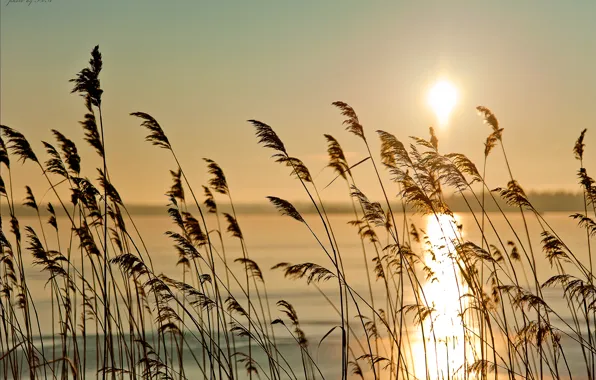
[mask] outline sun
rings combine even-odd
[[[431,88],[428,94],[428,103],[436,115],[439,125],[443,126],[448,123],[451,112],[456,105],[458,96],[456,87],[451,82],[444,80],[440,80]]]

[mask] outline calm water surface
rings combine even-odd
[[[339,305],[336,280],[319,284],[318,288],[301,280],[295,281],[284,278],[280,270],[269,270],[273,266],[281,262],[297,263],[312,262],[331,268],[330,263],[323,250],[304,225],[290,218],[272,214],[245,214],[237,217],[246,241],[249,256],[258,263],[263,272],[274,319],[286,317],[276,307],[275,302],[281,299],[289,301],[296,309],[302,326],[309,340],[312,354],[327,379],[339,378],[341,340],[337,329],[319,345],[321,338],[332,328],[339,325],[339,316],[329,302]],[[457,316],[458,291],[457,278],[450,266],[442,267],[440,261],[432,263],[429,259],[428,264],[441,280],[440,284],[428,282],[423,285],[427,299],[444,315],[436,323],[436,331],[443,331],[446,349],[430,360],[444,373],[447,366],[454,368],[463,364],[463,350],[457,342],[460,331],[452,322]],[[354,289],[366,299],[370,299],[365,266],[372,272],[373,246],[367,246],[368,259],[365,263],[356,228],[346,223],[354,217],[347,213],[329,216],[340,248],[347,280]],[[171,241],[163,232],[176,229],[167,216],[133,216],[157,270],[175,278],[181,278],[181,268],[176,265],[178,257]],[[546,213],[545,219],[576,255],[588,266],[585,230],[579,229],[568,213]],[[47,276],[28,262],[26,272],[43,331],[51,331],[51,313],[49,292],[45,287]],[[500,241],[492,231],[487,234],[488,243],[500,246],[500,242],[516,241],[516,232],[525,245],[526,240],[521,217],[516,213],[506,214],[511,226],[498,213],[490,213],[489,217],[499,233]],[[406,220],[427,233],[437,252],[447,249],[443,234],[451,236],[453,228],[448,221],[435,218],[408,215]],[[536,254],[539,280],[543,282],[555,273],[543,255],[540,242],[540,226],[535,219],[528,218],[533,250]],[[412,372],[424,379],[424,349],[417,332],[419,328],[413,325],[409,327],[412,351]],[[298,369],[297,376],[301,376],[299,355],[294,341],[281,326],[276,331],[280,349]],[[558,312],[562,320],[570,322],[571,316],[559,289],[545,289],[545,297],[551,308]],[[456,215],[457,222],[463,224],[463,237],[480,245],[480,231],[472,214],[461,213]],[[585,375],[584,361],[578,346],[563,338],[572,371],[580,378]],[[225,240],[228,261],[242,256],[238,241],[228,236]],[[383,293],[382,281],[375,281],[373,276],[373,290],[376,306],[384,308],[386,303]],[[324,232],[316,216],[310,215],[305,218],[325,243]],[[61,220],[62,234],[60,243],[64,248],[69,238],[67,221]],[[356,334],[362,335],[362,329],[353,315],[357,313],[352,306],[350,320]],[[21,227],[30,225],[39,230],[37,218],[20,218]],[[49,233],[50,229],[45,229],[50,246],[56,247],[56,238]],[[231,264],[240,279],[243,272],[240,263]],[[406,289],[406,301],[414,302],[414,291]],[[379,229],[380,241],[387,243],[387,235]],[[404,215],[395,215],[401,230]],[[565,332],[566,328],[563,322],[553,321]],[[215,220],[209,220],[210,226],[216,226]],[[238,294],[237,287],[232,286],[232,291]],[[51,338],[46,336],[46,341],[51,343]],[[485,223],[490,232],[490,223]]]

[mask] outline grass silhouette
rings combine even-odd
[[[319,189],[304,162],[294,156],[269,124],[249,119],[260,145],[274,151],[273,161],[286,166],[308,198],[317,218],[305,218],[292,203],[273,195],[267,197],[273,207],[308,231],[328,263],[282,262],[272,267],[289,279],[317,288],[336,313],[337,323],[317,342],[318,346],[333,334],[341,338],[341,356],[336,372],[344,379],[355,377],[379,379],[495,379],[594,378],[596,374],[596,294],[592,242],[596,234],[596,185],[584,163],[584,129],[572,150],[578,164],[578,182],[583,195],[583,211],[570,215],[585,232],[585,253],[572,251],[534,206],[513,174],[504,146],[504,129],[487,107],[476,108],[490,129],[481,170],[462,153],[442,153],[432,127],[429,140],[413,137],[408,146],[388,131],[375,131],[381,143],[380,156],[370,149],[368,133],[351,106],[335,101],[347,131],[361,141],[369,156],[354,164],[348,162],[337,138],[325,134],[330,167],[345,184],[362,257],[366,292],[357,292],[345,269],[343,252]],[[0,267],[1,284],[0,369],[4,378],[83,378],[91,371],[96,378],[233,379],[317,379],[325,376],[293,305],[287,300],[270,300],[266,278],[270,270],[263,270],[250,255],[224,171],[214,160],[204,158],[209,179],[197,194],[161,124],[146,112],[131,113],[148,132],[146,141],[167,151],[172,160],[171,186],[166,195],[173,228],[166,232],[178,255],[178,273],[163,273],[153,265],[151,254],[128,209],[110,178],[105,146],[100,75],[103,63],[98,47],[93,48],[89,65],[75,76],[73,92],[82,95],[86,109],[82,122],[86,141],[102,159],[97,179],[81,177],[81,160],[75,143],[58,131],[51,130],[56,143],[44,142],[46,161],[37,156],[25,136],[8,126],[1,125],[0,154],[0,197],[8,209],[9,223],[2,223]],[[37,165],[54,198],[42,206],[28,185],[23,206],[32,209],[39,225],[21,227],[14,197],[11,160]],[[47,280],[51,303],[51,331],[42,330],[38,308],[25,274],[27,254]],[[473,218],[481,240],[466,240],[450,206],[450,191],[458,195]],[[491,158],[499,145],[510,179],[504,188],[489,189],[485,162]],[[352,169],[365,162],[371,165],[383,195],[382,201],[373,201],[361,190]],[[410,212],[427,216],[436,230],[431,232],[407,221]],[[543,291],[551,287],[566,304],[566,311],[551,307]],[[516,230],[502,204],[516,208],[525,228]],[[298,362],[280,347],[280,334],[292,338]],[[486,213],[487,201],[497,208],[507,230],[497,230],[493,213]],[[540,226],[541,247],[536,247],[528,226],[530,219]],[[450,288],[452,303],[443,305],[430,293],[443,291]],[[318,287],[324,282],[334,283],[336,295],[330,296]],[[399,194],[392,198],[383,178],[387,173]],[[228,258],[231,245],[239,245],[242,257]],[[581,373],[572,371],[570,362],[584,362]],[[539,273],[539,262],[548,262],[549,273]],[[582,358],[568,356],[571,345],[578,349]],[[61,233],[58,217],[68,222],[68,230]],[[276,305],[282,318],[273,318],[272,305]],[[56,246],[48,244],[49,234],[55,235]],[[222,213],[219,197],[230,211]],[[242,277],[232,268],[242,266]]]

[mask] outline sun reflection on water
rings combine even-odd
[[[463,237],[462,232],[458,230],[458,216],[441,215],[429,215],[426,222],[427,250],[424,259],[429,275],[419,292],[420,302],[433,309],[431,318],[426,318],[421,326],[416,326],[419,333],[419,338],[412,348],[416,377],[420,379],[457,379],[466,377],[466,366],[473,362],[477,348],[474,343],[475,339],[470,339],[472,326],[461,318],[461,311],[466,309],[468,303],[465,297],[461,297],[467,290],[461,279],[455,252],[455,242]],[[425,334],[423,343],[421,327]]]

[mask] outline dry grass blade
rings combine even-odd
[[[300,222],[304,222],[303,218],[293,205],[289,202],[283,199],[277,197],[271,196],[267,196],[267,199],[280,211],[282,215],[287,215]]]
[[[46,170],[51,173],[62,176],[62,177],[66,178],[68,177],[68,173],[64,164],[58,152],[55,147],[48,143],[44,141],[43,144],[49,157],[45,162]]]
[[[498,140],[498,133],[493,132],[488,136],[484,145],[485,145],[484,155],[487,157],[495,146]]]
[[[580,135],[575,144],[573,150],[576,159],[581,160],[583,159],[583,155],[585,146],[584,140],[587,129],[584,129],[580,134]]]
[[[281,263],[273,267],[272,269],[284,269],[284,276],[294,280],[306,278],[307,284],[322,282],[329,280],[336,277],[336,275],[328,269],[314,263],[309,262],[292,265],[288,263]]]
[[[369,156],[368,156],[347,168],[347,170],[346,170],[350,175],[351,177],[351,170],[356,167],[370,159],[372,158]],[[323,189],[325,189],[335,182],[335,180],[336,180],[342,176],[339,173],[335,178],[326,185]]]
[[[496,117],[489,108],[482,106],[477,106],[476,108],[479,113],[483,116],[485,123],[492,127],[495,137],[499,140],[501,139],[502,135],[503,128],[499,128],[499,123]]]
[[[281,309],[282,312],[287,315],[294,327],[294,333],[296,334],[296,338],[298,342],[301,347],[306,349],[308,345],[308,341],[304,332],[301,328],[300,325],[297,313],[293,306],[288,302],[284,300],[281,300],[276,303]]]
[[[206,235],[203,232],[200,224],[198,220],[191,214],[187,212],[182,212],[184,227],[185,231],[189,236],[196,244],[200,246],[208,243]]]
[[[243,264],[247,273],[251,273],[251,274],[254,278],[259,280],[264,283],[263,275],[261,270],[256,262],[250,259],[246,258],[239,258],[233,261]]]
[[[256,135],[258,138],[259,143],[263,144],[264,147],[270,148],[287,155],[287,153],[284,145],[277,135],[270,126],[262,122],[255,120],[248,120],[256,129]]]
[[[93,111],[91,99],[90,97],[86,97],[86,107],[88,111],[84,116],[84,120],[79,122],[82,125],[85,132],[85,140],[95,149],[99,156],[103,158],[105,153],[103,144],[100,135],[94,111]]]
[[[10,162],[6,146],[2,137],[0,133],[0,164],[4,163],[7,168],[10,168]]]
[[[114,203],[119,205],[123,205],[121,197],[116,189],[108,179],[105,173],[101,169],[97,169],[99,174],[98,180],[100,184],[100,186],[104,189],[108,199]]]
[[[70,80],[70,82],[74,82],[74,87],[70,93],[80,93],[82,96],[90,98],[92,104],[97,107],[101,107],[101,96],[103,92],[100,87],[99,75],[102,68],[102,57],[99,51],[99,47],[97,44],[91,52],[91,58],[89,62],[89,67],[83,69],[78,73],[76,78]]]
[[[134,112],[129,115],[139,117],[144,121],[140,124],[149,130],[150,134],[144,139],[154,145],[166,149],[171,150],[171,146],[169,141],[163,130],[157,121],[150,115],[146,113],[142,112]]]
[[[207,186],[203,186],[205,198],[204,204],[206,207],[209,213],[213,213],[213,214],[217,213],[217,204],[211,191]]]
[[[553,266],[555,262],[559,263],[562,261],[570,262],[569,257],[565,251],[563,243],[557,238],[547,231],[543,231],[541,235],[542,235],[542,244],[546,257],[549,261],[551,266]]]
[[[48,203],[47,206],[47,210],[50,215],[48,219],[48,224],[52,226],[53,228],[57,230],[58,228],[55,209],[51,203]]]
[[[325,134],[324,136],[327,141],[327,150],[329,157],[329,162],[328,167],[333,168],[338,175],[345,179],[347,173],[351,178],[351,173],[348,166],[346,158],[344,154],[343,150],[337,140],[331,135]]]
[[[23,134],[9,127],[4,125],[0,125],[0,129],[3,136],[7,138],[8,143],[7,148],[22,161],[30,160],[37,163],[39,162],[29,143]]]
[[[32,208],[33,209],[39,212],[38,205],[30,187],[26,185],[26,197],[24,203],[23,201],[23,206]]]
[[[69,168],[75,175],[79,175],[81,169],[80,166],[80,162],[81,160],[76,147],[75,143],[58,131],[52,128],[52,133],[53,133],[65,158],[65,161]]]
[[[182,171],[180,167],[177,171],[170,171],[171,176],[173,181],[172,185],[170,189],[166,194],[169,198],[174,198],[173,202],[176,202],[175,199],[179,199],[184,202],[185,198],[185,194],[182,182]]]
[[[229,191],[226,178],[220,166],[212,160],[207,158],[202,158],[208,165],[208,171],[212,176],[209,181],[209,185],[217,192],[221,194],[228,195]]]
[[[527,196],[521,186],[514,180],[509,181],[506,189],[498,188],[494,189],[493,192],[498,192],[501,196],[509,205],[517,207],[523,207],[529,210],[534,210],[533,206],[528,199]]]
[[[439,150],[438,149],[438,139],[436,135],[433,127],[429,127],[430,136],[431,136],[430,142],[435,151]]]
[[[351,374],[352,374],[359,377],[363,380],[364,380],[364,375],[362,369],[358,363],[356,362],[358,361],[350,361],[349,364],[351,367]]]
[[[592,219],[591,218],[579,213],[574,213],[576,214],[571,215],[572,218],[579,221],[578,222],[579,226],[586,229],[591,237],[592,237],[596,236],[596,222]]]
[[[288,156],[284,154],[277,154],[272,157],[275,157],[277,162],[285,164],[287,166],[292,168],[291,174],[304,181],[308,182],[312,182],[312,177],[308,169],[305,165],[300,159],[293,157]]]
[[[385,131],[377,130],[379,136],[381,141],[381,160],[384,165],[389,168],[395,168],[399,164],[410,166],[414,165],[404,145],[393,135]]]
[[[336,101],[331,104],[340,109],[342,115],[347,118],[342,123],[347,126],[346,130],[354,134],[359,137],[363,140],[366,141],[364,134],[363,127],[360,123],[356,113],[353,108],[346,103],[341,101]]]
[[[227,231],[231,233],[233,237],[240,238],[238,239],[243,239],[243,236],[239,225],[236,219],[232,215],[228,213],[223,214],[226,219],[228,223]]]
[[[580,168],[578,175],[581,184],[586,196],[588,203],[595,207],[596,207],[596,182],[593,178],[589,176],[585,168]]]

